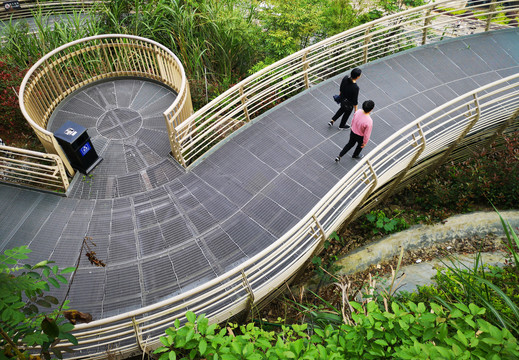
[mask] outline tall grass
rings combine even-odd
[[[201,83],[202,88],[208,88],[215,95],[222,91],[246,75],[248,70],[257,60],[258,53],[256,40],[261,29],[254,21],[255,7],[247,2],[235,0],[183,1],[172,1],[160,0],[147,2],[124,0],[100,3],[94,9],[100,17],[100,23],[105,33],[124,33],[146,37],[159,42],[171,49],[180,59],[191,83]],[[198,101],[194,95],[194,102]]]
[[[4,40],[0,49],[0,54],[3,58],[7,57],[17,65],[22,67],[26,67],[35,62],[45,54],[58,47],[69,42],[100,33],[101,29],[94,16],[90,13],[83,10],[79,10],[70,14],[62,15],[59,21],[54,21],[53,17],[40,11],[33,11],[33,17],[35,29],[31,28],[26,20],[12,20],[3,23],[2,34]]]

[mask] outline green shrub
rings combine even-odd
[[[403,205],[410,206],[417,204],[428,211],[432,220],[441,220],[453,213],[461,213],[470,211],[477,206],[488,206],[489,201],[499,208],[515,208],[519,201],[519,133],[517,132],[503,137],[500,142],[495,142],[489,146],[477,148],[470,157],[463,161],[446,163],[431,174],[406,187],[398,197],[393,197],[394,201],[400,201]]]
[[[355,325],[327,326],[323,329],[314,329],[312,334],[305,325],[282,326],[280,332],[266,331],[251,323],[240,326],[232,324],[222,327],[216,324],[210,325],[203,314],[197,318],[191,311],[186,314],[188,322],[182,327],[177,319],[174,326],[166,331],[166,335],[160,338],[162,345],[154,352],[161,355],[159,359],[291,359],[377,359],[386,358],[413,359],[466,359],[495,358],[517,358],[519,354],[519,344],[508,330],[495,327],[480,317],[485,313],[485,309],[472,304],[468,305],[456,304],[451,311],[432,302],[429,307],[422,303],[409,302],[403,307],[393,302],[390,311],[384,311],[374,302],[369,302],[365,310],[361,304],[351,302],[356,311],[353,317]]]
[[[63,275],[75,271],[73,267],[61,270],[56,266],[50,266],[51,261],[42,261],[35,265],[17,265],[22,261],[27,259],[31,250],[24,246],[7,250],[0,257],[0,359],[16,359],[20,360],[29,359],[29,351],[39,353],[44,359],[50,359],[52,355],[62,359],[62,352],[71,350],[55,346],[62,340],[67,340],[76,345],[78,340],[69,332],[75,327],[66,320],[61,310],[66,309],[68,301],[64,301],[58,309],[50,310],[53,306],[58,307],[59,301],[54,297],[47,294],[50,289],[50,285],[57,288],[62,284],[68,284],[68,280]]]
[[[508,302],[509,301],[519,308],[519,277],[515,269],[509,266],[503,268],[491,266],[485,266],[474,275],[472,271],[465,269],[451,269],[441,270],[440,268],[434,278],[436,284],[419,287],[417,293],[410,294],[409,297],[412,301],[428,301],[431,299],[443,300],[447,303],[453,303],[463,301],[468,301],[473,302],[488,309],[485,319],[497,326],[502,326],[502,321],[508,324],[514,324],[517,319],[513,309]],[[499,291],[493,291],[486,282],[480,281],[481,279],[485,279],[499,289]],[[512,326],[510,330],[517,336],[519,334],[516,329]],[[505,299],[502,295],[506,295]]]
[[[7,140],[7,145],[12,145],[13,140],[17,143],[19,143],[15,140],[34,135],[32,130],[23,116],[20,109],[17,95],[19,90],[20,85],[27,70],[19,67],[13,63],[9,57],[4,57],[0,59],[0,110],[0,133],[3,140]]]
[[[372,228],[373,235],[380,233],[385,234],[389,234],[401,231],[407,229],[409,225],[404,218],[400,217],[401,213],[397,210],[391,218],[387,217],[384,211],[380,210],[373,210],[366,214],[365,217],[367,221],[365,225],[366,228]]]

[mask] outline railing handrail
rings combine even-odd
[[[25,149],[4,145],[0,145],[0,153],[9,153],[12,155],[16,155],[27,156],[33,159],[51,161],[56,165],[50,165],[40,164],[36,162],[32,162],[27,160],[17,160],[4,158],[0,156],[0,164],[3,170],[9,169],[14,171],[18,174],[31,174],[31,179],[24,178],[23,180],[33,184],[37,182],[33,178],[37,175],[48,178],[60,179],[61,187],[54,184],[47,184],[55,189],[62,189],[65,193],[69,186],[69,180],[64,165],[59,155],[46,153]],[[47,173],[36,172],[32,170],[24,169],[18,167],[14,168],[8,166],[4,166],[5,161],[22,165],[26,165],[29,164],[34,167],[44,171],[53,171],[52,176]],[[7,181],[5,182],[21,185],[26,185],[18,181]],[[0,172],[0,178],[7,175]],[[35,186],[39,188],[43,186]]]
[[[165,51],[179,63],[177,64],[181,64],[177,56],[169,49],[163,45],[153,40],[133,35],[121,34],[104,34],[102,35],[96,35],[76,40],[63,45],[51,51],[38,60],[27,72],[20,86],[19,93],[19,102],[22,113],[28,122],[33,126],[39,129],[41,132],[50,136],[53,135],[52,132],[42,128],[36,123],[32,119],[27,112],[24,101],[24,94],[26,86],[32,75],[43,63],[53,56],[68,48],[75,46],[75,45],[99,39],[116,38],[125,38],[137,40],[149,43],[158,47]],[[183,67],[181,67],[181,72],[184,80],[181,85],[181,89],[184,90],[186,85],[186,79]],[[173,108],[181,100],[177,97],[170,108]]]
[[[189,121],[203,114],[206,110],[211,109],[222,100],[226,98],[242,86],[251,82],[265,74],[291,61],[300,57],[306,53],[318,48],[334,42],[335,40],[371,27],[379,23],[403,16],[409,13],[417,12],[422,9],[433,8],[444,3],[451,3],[453,0],[443,0],[436,3],[432,3],[413,8],[377,19],[371,22],[363,24],[332,36],[317,43],[309,46],[285,57],[249,76],[233,86],[198,110],[189,118],[186,121],[179,125],[179,128],[183,128],[189,125]]]

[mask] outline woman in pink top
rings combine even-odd
[[[376,104],[371,100],[366,100],[362,105],[362,109],[357,110],[354,115],[352,121],[350,137],[349,141],[335,159],[338,163],[343,155],[344,156],[355,144],[358,144],[353,154],[352,158],[356,159],[360,159],[365,156],[360,154],[361,151],[365,146],[369,140],[373,126],[373,122],[369,114],[370,114]]]

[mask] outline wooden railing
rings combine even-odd
[[[183,122],[175,126],[177,141],[181,148],[182,162],[189,166],[196,160],[234,130],[280,102],[324,80],[371,61],[417,46],[438,41],[448,37],[453,37],[459,34],[457,26],[460,1],[447,0],[430,4],[385,17],[341,33],[295,53],[252,75],[231,88],[199,110]],[[476,12],[479,19],[472,20],[484,31],[506,27],[490,22],[495,18],[506,18],[506,12],[519,11],[519,0],[510,1],[494,1],[490,4],[483,4],[468,6],[460,10]]]
[[[58,155],[44,153],[6,146],[0,145],[0,182],[6,182],[21,186],[28,186],[56,192],[64,193],[68,190],[69,181],[62,162]]]
[[[519,73],[467,93],[425,114],[391,136],[371,151],[328,192],[301,221],[270,246],[232,270],[198,287],[158,303],[140,309],[90,323],[77,325],[74,332],[79,341],[74,358],[105,359],[107,348],[117,349],[117,354],[126,355],[149,351],[160,345],[159,337],[178,319],[185,322],[184,313],[189,310],[199,314],[205,313],[211,322],[221,322],[241,312],[250,310],[251,304],[258,304],[274,290],[282,286],[309,261],[335,229],[347,219],[356,216],[367,210],[388,195],[394,187],[439,164],[456,149],[456,156],[461,158],[465,144],[489,141],[519,123]]]
[[[182,121],[192,113],[192,108],[189,88],[183,68],[177,57],[169,50],[160,44],[149,39],[128,35],[110,34],[85,38],[63,45],[43,57],[28,71],[21,85],[19,95],[22,112],[42,143],[47,152],[59,155],[62,159],[68,172],[73,175],[74,171],[52,133],[46,129],[50,116],[63,99],[77,89],[94,82],[119,77],[131,76],[154,80],[166,85],[178,94],[171,107],[163,114],[170,134],[170,142],[173,155],[182,163],[180,151],[175,134],[174,126]]]

